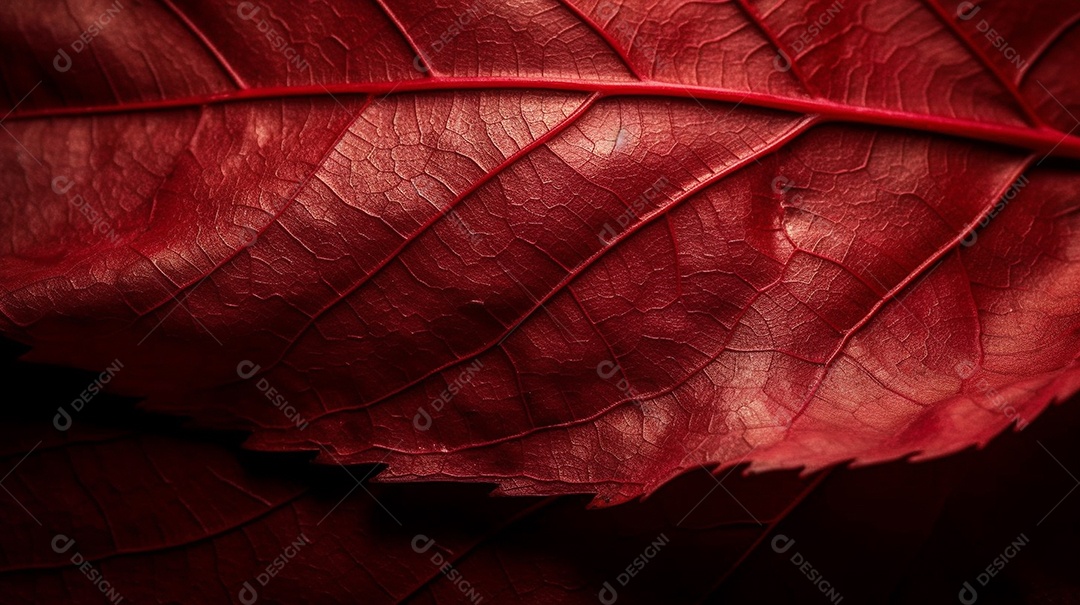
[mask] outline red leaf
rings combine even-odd
[[[7,60],[3,67],[12,110],[6,120],[0,329],[34,347],[29,359],[110,372],[109,388],[211,426],[253,429],[252,448],[328,452],[348,463],[387,462],[382,479],[491,481],[510,494],[598,493],[605,502],[631,499],[698,465],[818,468],[845,460],[869,463],[912,454],[937,456],[987,441],[1013,422],[1027,423],[1052,400],[1078,390],[1078,138],[1072,135],[1080,96],[1069,75],[1080,41],[1075,3],[1046,3],[1035,18],[1023,2],[996,3],[993,9],[895,0],[856,6],[759,2],[580,4],[551,0],[510,7],[500,3],[255,3],[56,10],[20,4],[3,8],[5,57],[33,55],[37,66]]]

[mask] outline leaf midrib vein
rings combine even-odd
[[[13,121],[85,115],[95,115],[194,107],[234,102],[357,94],[384,95],[432,92],[494,90],[517,90],[597,93],[605,97],[628,97],[690,99],[734,103],[751,107],[819,115],[827,121],[855,123],[899,128],[1007,145],[1045,153],[1053,149],[1053,156],[1080,159],[1080,137],[1069,135],[1055,128],[1005,124],[977,120],[853,105],[809,97],[798,98],[774,94],[650,81],[591,81],[505,77],[445,77],[416,80],[253,88],[196,96],[141,102],[15,111],[4,121]]]

